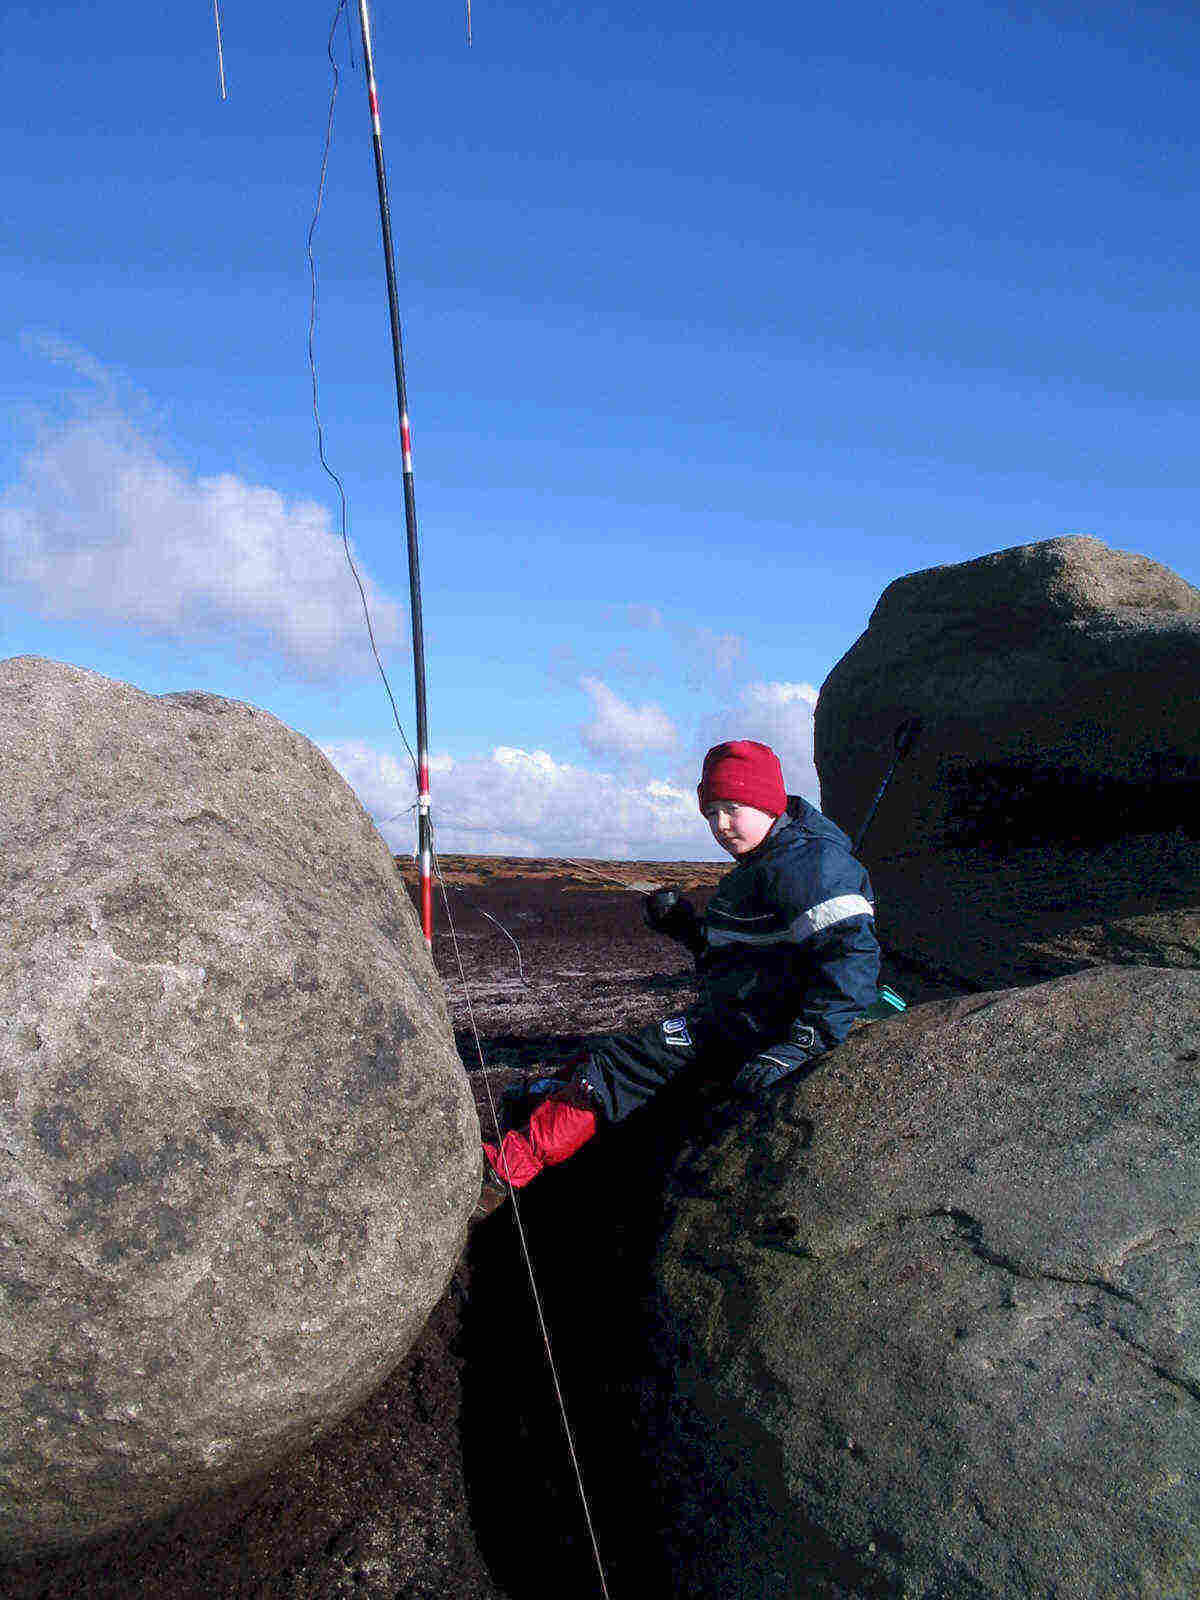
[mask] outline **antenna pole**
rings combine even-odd
[[[403,463],[403,486],[407,540],[416,708],[418,775],[418,838],[421,923],[427,947],[432,947],[432,854],[424,647],[415,494],[400,319],[398,307],[390,213],[367,0],[357,0],[370,113],[389,306],[392,346]]]

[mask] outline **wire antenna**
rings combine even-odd
[[[312,386],[312,407],[321,466],[335,485],[339,497],[341,538],[346,559],[360,595],[370,646],[390,704],[395,724],[411,760],[415,777],[417,770],[417,762],[404,730],[389,679],[378,649],[365,590],[353,556],[349,540],[347,499],[342,479],[329,463],[325,451],[324,430],[320,414],[315,341],[318,301],[318,276],[313,244],[323,205],[340,75],[333,52],[333,42],[339,18],[347,0],[338,0],[327,40],[327,54],[332,72],[332,82],[317,194],[306,242],[306,252],[310,268],[311,292],[307,348]]]
[[[635,882],[601,871],[588,863],[570,858],[563,858],[566,864],[608,883],[613,884],[625,890],[634,892],[645,893],[648,888],[655,888],[659,885],[648,885],[639,881]]]
[[[221,100],[225,101],[227,96],[223,60],[223,52],[219,0],[213,0],[213,8],[216,32],[217,57]]]
[[[342,0],[342,8],[345,12],[346,27],[349,61],[352,70],[356,70],[353,34],[349,9],[344,4],[344,0]]]

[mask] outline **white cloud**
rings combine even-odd
[[[813,712],[819,691],[808,683],[757,681],[744,685],[734,700],[700,720],[697,771],[705,751],[714,744],[734,739],[752,739],[769,745],[780,758],[788,792],[801,794],[813,803],[818,803],[819,788],[813,755]]]
[[[678,624],[671,626],[670,632],[685,661],[685,680],[692,689],[703,689],[714,681],[727,682],[745,654],[746,643],[742,636],[731,633],[719,634],[707,627]]]
[[[368,670],[370,658],[360,599],[327,510],[316,502],[287,502],[275,491],[228,474],[195,479],[168,463],[112,404],[95,405],[45,438],[23,461],[20,478],[0,498],[0,543],[5,551],[1,580],[10,597],[48,619],[130,626],[162,635],[276,653],[306,677],[324,677]],[[403,638],[401,609],[362,575],[379,645],[391,645]]]
[[[55,332],[47,331],[28,331],[22,334],[19,341],[23,349],[58,365],[66,367],[110,399],[115,395],[116,389],[113,373],[87,350]]]
[[[697,807],[695,791],[658,779],[635,782],[556,761],[547,751],[500,746],[486,756],[455,760],[431,787],[437,850],[446,853],[605,858],[631,860],[711,860],[718,854]],[[415,788],[410,764],[360,741],[325,744],[325,753],[359,795],[395,853],[411,852],[415,842]]]
[[[615,676],[634,680],[640,684],[649,678],[660,678],[663,670],[657,663],[632,651],[623,645],[607,653],[601,669],[606,677]]]
[[[600,679],[586,675],[579,682],[592,699],[594,712],[592,720],[581,728],[580,733],[585,745],[593,755],[635,756],[647,751],[670,749],[678,743],[679,736],[670,718],[662,708],[652,703],[635,706],[623,700]]]
[[[661,613],[658,609],[647,604],[635,603],[628,603],[622,609],[626,623],[630,626],[638,629],[649,630],[661,629],[664,625]]]
[[[523,776],[543,780],[553,779],[560,770],[549,753],[541,750],[530,752],[514,747],[498,746],[492,751],[492,760],[499,765]]]
[[[467,758],[433,757],[433,810],[437,848],[444,853],[637,860],[723,860],[698,811],[695,788],[704,749],[729,738],[754,738],[771,745],[780,756],[789,790],[815,801],[818,790],[812,759],[812,713],[818,691],[808,683],[756,681],[746,685],[730,703],[702,720],[689,765],[674,766],[670,776],[601,772],[559,761],[547,750],[498,745],[489,754]],[[360,741],[325,744],[325,753],[361,797],[394,852],[409,853],[416,843],[415,785],[410,761]],[[637,728],[638,708],[626,708]],[[626,728],[618,711],[614,729]]]
[[[806,706],[810,714],[814,711],[820,690],[808,683],[768,682],[756,682],[747,686],[743,693],[743,700],[749,706],[761,708],[769,714],[784,712],[789,708]]]

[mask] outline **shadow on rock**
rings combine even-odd
[[[463,1459],[472,1528],[491,1574],[511,1600],[566,1594],[583,1597],[604,1594],[575,1469],[577,1462],[609,1593],[683,1593],[706,1596],[730,1591],[706,1588],[706,1572],[719,1573],[722,1587],[737,1564],[734,1546],[786,1518],[789,1530],[788,1574],[802,1574],[805,1595],[882,1597],[892,1592],[800,1517],[785,1492],[783,1455],[765,1432],[757,1439],[676,1387],[680,1329],[667,1325],[654,1270],[664,1227],[695,1163],[697,1186],[703,1184],[704,1150],[732,1133],[757,1150],[756,1128],[779,1114],[775,1106],[748,1109],[686,1084],[677,1086],[618,1128],[610,1129],[564,1167],[546,1172],[519,1198],[519,1214],[540,1299],[546,1335],[535,1305],[511,1200],[474,1232],[467,1252],[471,1290],[463,1321]],[[573,1461],[545,1347],[547,1334],[575,1446]]]

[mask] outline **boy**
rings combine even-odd
[[[699,805],[717,841],[735,860],[701,916],[671,889],[649,896],[644,909],[649,926],[683,943],[695,956],[700,998],[689,1011],[632,1033],[602,1036],[554,1078],[540,1079],[502,1107],[503,1138],[483,1146],[491,1171],[516,1188],[575,1153],[595,1132],[600,1121],[619,1123],[683,1070],[699,1064],[731,1077],[734,1091],[756,1096],[807,1065],[847,1036],[851,1024],[876,1002],[880,954],[874,931],[872,887],[845,834],[803,798],[786,794],[779,759],[767,745],[745,740],[718,744],[706,754],[698,790]]]

